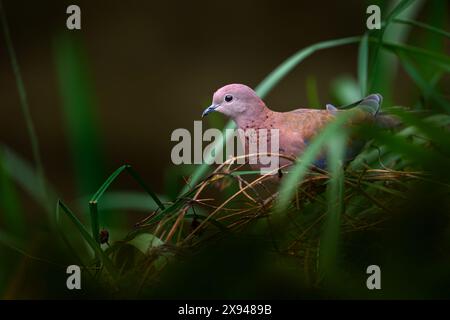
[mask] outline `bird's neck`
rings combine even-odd
[[[252,107],[250,107],[246,110],[250,111],[237,116],[233,118],[239,128],[243,129],[252,128],[258,128],[263,127],[267,120],[271,118],[272,111],[263,104],[258,106],[255,110],[248,110]]]

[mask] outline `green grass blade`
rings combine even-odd
[[[162,203],[156,193],[151,190],[140,176],[131,166],[127,166],[127,170],[129,174],[133,177],[155,202],[161,210],[164,210],[165,208],[164,204]]]
[[[398,4],[390,13],[385,20],[386,24],[390,23],[390,22],[402,12],[408,8],[415,0],[401,0]]]
[[[98,244],[99,242],[100,244],[100,231],[99,224],[100,226],[98,211],[97,202],[91,201],[90,200],[89,205],[90,219],[92,236]]]
[[[54,52],[59,85],[61,94],[63,110],[76,179],[78,189],[80,194],[91,194],[101,182],[104,174],[104,156],[102,151],[98,125],[99,121],[95,99],[93,86],[85,52],[80,38],[75,34],[65,32],[57,37],[54,43]]]
[[[126,171],[132,178],[136,180],[139,184],[148,194],[158,206],[162,210],[166,209],[164,205],[156,194],[147,186],[143,180],[131,166],[127,164],[123,165],[114,171],[101,186],[97,191],[92,197],[90,201],[93,202],[97,202],[114,181],[122,172]]]
[[[190,201],[193,194],[196,190],[197,189],[191,189],[187,191],[187,192],[180,196],[171,204],[163,210],[161,211],[146,223],[148,225],[159,221],[164,217],[171,214],[175,213],[184,206]]]
[[[416,0],[412,3],[406,3],[402,4],[397,1],[388,1],[393,5],[398,4],[397,9],[389,10],[394,14],[389,18],[391,22],[386,22],[387,18],[382,24],[382,30],[378,31],[378,38],[376,42],[370,46],[370,60],[368,72],[369,77],[368,82],[368,93],[377,92],[383,94],[384,101],[385,105],[393,104],[392,99],[395,87],[394,82],[397,71],[397,62],[394,56],[387,52],[380,50],[382,42],[390,41],[394,43],[405,43],[409,30],[406,26],[392,23],[392,19],[399,18],[410,19],[415,18],[424,2],[423,0]],[[387,5],[384,12],[388,10]]]
[[[60,209],[64,213],[75,226],[80,233],[82,237],[88,244],[97,256],[101,258],[103,264],[110,275],[115,279],[117,278],[117,272],[115,268],[110,259],[106,255],[99,245],[95,240],[89,233],[81,222],[67,206],[60,200],[58,199],[56,209],[56,220],[59,226],[60,224],[60,216],[61,218]]]
[[[100,187],[97,191],[93,196],[89,202],[89,207],[91,223],[92,233],[94,238],[99,242],[99,227],[98,202],[103,195],[110,186],[119,175],[124,171],[128,173],[133,179],[137,181],[140,185],[150,196],[155,202],[162,211],[166,209],[164,205],[160,200],[156,194],[147,186],[143,180],[134,170],[130,165],[126,164],[127,165],[123,165],[114,171]]]
[[[352,116],[353,112],[348,112],[341,114],[332,122],[326,126],[322,132],[317,135],[306,149],[302,156],[298,158],[296,163],[289,171],[289,172],[282,182],[279,191],[279,196],[275,205],[275,212],[283,212],[288,208],[289,204],[295,193],[297,187],[307,173],[311,165],[328,141],[341,130],[346,121]]]
[[[14,275],[17,270],[17,265],[20,260],[16,255],[11,255],[9,251],[4,249],[5,247],[10,249],[10,250],[18,253],[24,257],[25,253],[22,249],[25,245],[24,241],[23,241],[15,235],[9,233],[4,230],[0,230],[0,262],[1,260],[0,269],[0,299],[5,299],[8,295],[8,291],[14,278]]]
[[[103,194],[101,206],[102,210],[131,210],[147,212],[156,210],[160,207],[156,204],[154,200],[149,198],[147,193],[142,192],[126,191],[108,191]],[[83,207],[89,202],[89,198],[83,197],[78,201],[79,207]],[[158,195],[158,197],[163,202],[168,200],[164,196]]]
[[[197,167],[198,166],[186,164],[180,164],[182,165],[168,167],[165,172],[164,185],[164,195],[169,199],[175,199],[178,195],[180,191],[180,185],[182,185],[186,182],[185,177],[190,177],[194,172]],[[225,125],[224,123],[220,128],[222,129]]]
[[[415,145],[410,142],[414,135],[419,134],[418,128],[408,126],[395,134],[391,134],[372,128],[372,131],[368,132],[366,128],[362,128],[361,136],[370,139],[375,139],[379,146],[375,149],[371,148],[363,152],[349,164],[349,170],[355,171],[364,169],[366,164],[367,164],[374,168],[381,168],[380,161],[383,156],[389,153],[394,155],[397,157],[406,158],[415,162],[422,162],[426,159],[428,151],[422,146],[425,141],[421,140],[423,144]],[[450,116],[441,114],[427,117],[422,121],[430,125],[442,128],[446,126],[450,125]],[[437,158],[441,157],[441,154],[436,154]],[[384,145],[386,141],[388,145]],[[429,155],[432,157],[435,155]],[[399,167],[394,168],[401,169]]]
[[[426,122],[422,119],[411,113],[403,110],[399,108],[391,108],[389,112],[397,116],[401,119],[403,123],[414,127],[430,139],[433,143],[440,151],[445,153],[450,157],[450,139],[449,130],[436,126],[432,123]]]
[[[391,11],[383,22],[383,25],[382,29],[378,31],[377,41],[373,50],[371,62],[371,69],[370,67],[371,72],[374,72],[377,66],[379,55],[380,50],[382,45],[385,32],[392,20],[400,14],[404,10],[413,3],[414,0],[401,0],[395,8]],[[372,84],[374,80],[375,73],[372,73],[370,84]]]
[[[414,56],[426,59],[428,63],[431,63],[449,72],[450,72],[450,56],[437,53],[428,50],[413,46],[409,45],[401,45],[394,43],[388,42],[384,42],[383,45],[384,48],[397,54],[410,54]]]
[[[439,28],[434,27],[428,24],[410,19],[394,19],[393,23],[394,22],[396,23],[403,24],[418,27],[436,34],[450,39],[450,33],[446,31]]]
[[[25,243],[17,237],[3,230],[0,230],[0,244],[11,248],[15,250],[20,249],[17,251],[22,251],[20,248],[24,247]]]
[[[398,134],[394,134],[380,128],[372,126],[362,126],[357,133],[362,137],[368,139],[374,139],[379,145],[385,145],[388,150],[394,153],[402,155],[402,159],[407,159],[417,164],[426,166],[428,170],[442,166],[447,167],[448,159],[440,153],[430,148],[424,148],[424,146],[410,141],[408,135],[400,133]]]
[[[336,99],[338,105],[346,105],[343,107],[338,107],[344,109],[351,106],[355,104],[356,101],[360,100],[361,94],[361,90],[358,84],[353,77],[347,75],[338,76],[332,83],[331,88],[333,97]]]
[[[306,82],[306,90],[308,105],[311,108],[320,108],[320,104],[317,86],[317,81],[315,77],[313,76],[308,76]]]
[[[19,94],[21,110],[24,117],[31,146],[33,158],[35,164],[37,177],[36,184],[44,198],[46,197],[46,192],[45,175],[40,153],[39,143],[33,121],[31,115],[24,83],[21,74],[19,65],[12,42],[9,29],[4,6],[2,1],[0,0],[0,19],[1,21],[7,49],[11,62]]]
[[[210,170],[211,165],[206,164],[211,162],[213,158],[211,154],[208,154],[204,164],[199,165],[191,176],[186,185],[181,190],[180,194],[184,194],[194,187]],[[226,125],[223,131],[223,134],[219,136],[215,142],[214,147],[217,151],[224,147],[226,141],[230,139],[233,135],[229,129],[234,129],[236,124],[232,121],[229,121]]]
[[[109,187],[116,178],[124,171],[125,171],[128,165],[122,165],[122,166],[115,170],[107,179],[96,192],[92,197],[90,201],[97,201]]]
[[[217,113],[216,113],[212,112],[214,113],[209,114],[207,118],[207,122],[210,128],[216,128],[221,130],[225,127],[226,123],[223,117]]]
[[[423,78],[419,71],[413,64],[407,56],[403,53],[398,53],[398,56],[404,69],[410,77],[419,88],[422,92],[423,95],[426,100],[430,99],[434,101],[444,110],[448,112],[450,111],[450,102],[443,98],[435,89],[430,83],[430,82]]]
[[[446,47],[446,38],[438,31],[448,30],[448,20],[449,4],[448,0],[433,0],[429,5],[423,21],[419,24],[425,23],[432,27],[428,29],[422,25],[414,30],[419,32],[423,30],[423,34],[416,38],[418,40],[411,39],[416,46],[427,49],[431,51],[443,54],[448,54]],[[436,71],[433,65],[424,63],[420,65],[420,70],[424,77],[428,81],[432,82],[436,75]]]
[[[231,173],[232,176],[236,176],[251,175],[257,175],[261,174],[261,172],[257,170],[251,170],[247,171],[236,171]]]
[[[3,150],[0,149],[0,207],[3,211],[0,211],[0,220],[5,228],[15,235],[20,237],[25,235],[26,225],[25,219],[18,195],[15,189],[15,187],[5,168],[4,164],[3,155]]]

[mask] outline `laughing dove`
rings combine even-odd
[[[302,108],[287,112],[276,112],[269,109],[262,100],[250,87],[240,84],[230,84],[221,88],[214,93],[212,105],[204,111],[202,117],[214,111],[222,113],[234,120],[238,128],[243,130],[252,129],[279,129],[279,153],[295,158],[300,156],[316,134],[322,130],[335,117],[338,112],[349,112],[340,110],[329,104],[323,110]],[[382,98],[381,94],[371,94],[359,102],[353,109],[358,111],[356,119],[351,123],[374,122],[386,126],[390,126],[388,117],[379,114]],[[357,154],[365,142],[352,139],[348,146],[346,160],[349,160]],[[315,161],[314,165],[322,169],[326,168],[326,156],[323,152]],[[288,160],[280,158],[280,165],[287,164]],[[240,139],[247,139],[242,135]],[[248,153],[247,147],[244,152]]]

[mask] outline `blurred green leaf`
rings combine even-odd
[[[412,39],[417,46],[425,48],[431,51],[443,54],[449,54],[446,50],[446,41],[450,37],[450,33],[444,29],[448,30],[449,4],[447,0],[435,0],[430,2],[429,3],[425,18],[426,26],[423,22],[415,21],[419,24],[415,27],[418,32],[423,31],[421,35]],[[434,66],[430,64],[420,64],[420,70],[426,80],[432,80],[435,75],[436,71]]]
[[[333,80],[331,86],[331,90],[334,97],[337,101],[337,105],[347,105],[352,104],[360,99],[361,95],[361,91],[359,86],[355,79],[348,75],[342,75]]]
[[[165,172],[164,187],[164,192],[166,196],[170,199],[176,198],[180,191],[180,185],[184,184],[186,179],[191,175],[192,175],[195,170],[198,167],[194,165],[179,165],[175,166],[171,166],[167,168]]]
[[[13,71],[19,95],[21,110],[24,117],[28,135],[30,140],[33,158],[35,163],[36,179],[36,184],[35,188],[39,188],[43,198],[46,198],[46,187],[44,169],[42,162],[40,151],[39,143],[32,118],[31,114],[24,82],[23,81],[19,65],[11,37],[3,3],[0,0],[0,18],[4,34],[7,50],[10,58]]]
[[[25,243],[19,238],[18,237],[6,232],[7,231],[0,230],[0,244],[1,244],[14,249],[15,250],[24,246]]]
[[[423,29],[434,33],[441,36],[446,37],[450,39],[450,33],[446,31],[439,28],[434,27],[425,23],[424,23],[410,19],[395,19],[394,22],[412,26],[418,27]],[[442,8],[438,8],[441,10],[442,12]]]
[[[358,80],[361,93],[361,97],[359,98],[363,98],[366,96],[367,92],[367,79],[368,57],[368,34],[365,34],[362,38],[360,42],[358,53]]]
[[[423,119],[416,116],[413,113],[405,111],[399,108],[391,108],[389,112],[397,116],[401,119],[403,123],[408,125],[413,126],[430,139],[437,149],[445,153],[450,157],[450,132],[441,127],[438,127],[433,124],[429,122],[425,122]]]
[[[330,176],[327,188],[327,196],[328,208],[322,235],[320,239],[319,260],[319,269],[322,276],[326,278],[334,275],[337,267],[340,227],[340,222],[344,204],[344,173],[343,168],[344,160],[344,156],[346,148],[346,140],[347,136],[344,130],[338,130],[328,141],[328,169]]]
[[[3,163],[3,168],[12,180],[23,188],[47,213],[51,224],[53,224],[54,218],[51,209],[56,198],[55,192],[47,182],[45,194],[40,185],[40,178],[35,168],[23,158],[6,146],[0,144],[0,149],[2,149]]]
[[[291,71],[300,63],[309,56],[317,51],[344,45],[356,43],[360,40],[360,37],[350,37],[346,38],[324,41],[310,46],[300,50],[286,60],[274,70],[257,86],[255,90],[260,97],[263,98]]]
[[[448,55],[444,55],[429,51],[429,50],[407,45],[401,45],[389,42],[384,42],[383,47],[392,52],[399,54],[410,54],[427,60],[428,63],[431,63],[436,66],[449,72],[450,70],[450,58]]]
[[[101,199],[101,210],[134,210],[146,212],[157,210],[159,207],[152,198],[149,198],[148,194],[143,192],[129,191],[110,191],[104,193]],[[87,206],[89,202],[90,197],[82,197],[78,202],[79,207],[83,208]],[[163,202],[168,201],[164,196],[158,194],[158,198]]]
[[[386,146],[390,151],[399,154],[408,159],[415,162],[416,164],[424,166],[429,170],[436,166],[438,167],[443,165],[442,169],[446,168],[446,163],[448,163],[448,158],[446,158],[441,154],[430,148],[425,148],[421,145],[417,144],[403,136],[398,134],[394,134],[385,130],[371,126],[362,126],[357,134],[369,139],[373,139],[379,143]]]
[[[24,218],[22,207],[19,200],[19,197],[15,189],[15,187],[5,168],[4,163],[3,151],[4,150],[0,149],[0,208],[4,209],[0,213],[0,219],[3,223],[4,228],[5,228],[17,236],[23,236],[25,233],[26,227],[25,216]]]
[[[301,157],[298,158],[295,165],[289,169],[289,172],[282,182],[279,191],[279,196],[275,205],[275,211],[279,213],[285,211],[288,207],[290,202],[294,195],[298,185],[307,173],[311,165],[322,150],[329,139],[338,134],[342,130],[342,126],[346,123],[353,114],[352,112],[347,112],[338,115],[335,120],[328,124],[312,141],[305,150]]]

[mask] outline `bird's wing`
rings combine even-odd
[[[334,119],[338,112],[351,112],[345,110],[340,110],[331,105],[327,105],[325,109],[320,110],[303,108],[294,110],[289,112],[279,113],[275,115],[277,127],[280,129],[280,147],[287,152],[296,155],[300,154],[304,149],[325,126]],[[379,113],[382,100],[381,95],[373,94],[358,102],[352,110],[355,114],[346,125],[351,126],[364,122],[376,121],[378,117],[382,117]],[[350,160],[360,151],[365,141],[361,140],[357,137],[349,137],[346,159]],[[316,160],[316,165],[322,168],[326,166],[325,160],[325,156],[322,151]]]
[[[302,108],[298,108],[300,109],[296,109],[285,113],[300,113],[298,114],[308,113],[316,111],[316,109],[310,109]]]

